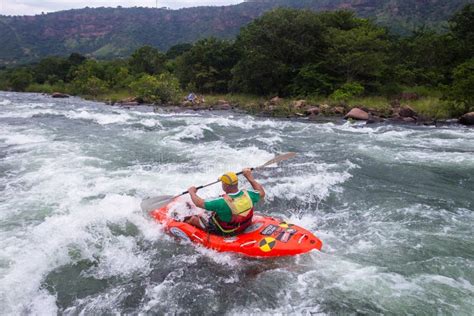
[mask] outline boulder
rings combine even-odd
[[[417,114],[411,107],[407,106],[402,106],[399,111],[398,114],[400,117],[408,118],[415,117]]]
[[[459,123],[465,125],[474,125],[474,112],[470,112],[465,114],[459,119]]]
[[[333,113],[337,115],[344,115],[345,111],[344,107],[338,106],[337,106],[333,108]]]
[[[319,106],[320,112],[325,113],[329,112],[330,106],[327,104],[322,104]]]
[[[412,117],[404,117],[402,118],[403,122],[408,123],[416,123],[416,119]]]
[[[310,116],[315,116],[319,114],[320,113],[320,109],[317,107],[312,107],[310,108],[305,110],[305,115]]]
[[[384,119],[380,117],[376,116],[370,115],[368,121],[367,119],[367,124],[374,124],[384,122]]]
[[[299,110],[305,108],[307,104],[306,100],[298,100],[293,102],[292,106],[294,110]]]
[[[210,110],[208,109],[210,108],[205,105],[200,104],[196,104],[192,106],[192,109],[195,111]]]
[[[184,107],[192,107],[193,105],[194,104],[190,101],[185,101],[181,103],[181,106]]]
[[[120,105],[123,106],[135,106],[139,105],[139,102],[135,101],[131,101],[127,102],[120,102]]]
[[[232,108],[232,106],[228,103],[218,103],[218,104],[213,106],[212,109],[217,110],[231,110]]]
[[[229,102],[223,99],[221,99],[217,101],[218,106],[219,105],[222,105],[229,104]]]
[[[124,105],[130,105],[136,103],[140,103],[138,99],[135,97],[129,97],[118,101],[117,103]]]
[[[277,96],[273,98],[269,101],[269,104],[273,105],[277,105],[281,103],[283,100],[283,99]]]
[[[52,93],[51,97],[54,98],[69,98],[69,95],[58,92],[53,92],[55,93]]]
[[[345,119],[365,120],[368,120],[369,118],[369,114],[366,112],[358,108],[352,108],[350,112],[346,114]]]

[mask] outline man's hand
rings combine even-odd
[[[194,186],[193,186],[189,188],[188,191],[189,194],[196,194],[197,190],[198,189]]]
[[[196,206],[200,208],[204,208],[204,205],[205,201],[198,196],[197,193],[197,188],[193,186],[188,189],[188,193],[190,194],[191,198],[191,199]]]
[[[251,185],[253,189],[259,192],[260,193],[260,197],[262,200],[265,196],[265,192],[262,185],[257,182],[254,178],[252,174],[252,170],[250,168],[246,168],[242,170],[242,174],[244,175]]]
[[[253,178],[252,171],[250,168],[245,168],[242,170],[242,174],[248,179],[249,179]]]

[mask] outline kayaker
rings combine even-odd
[[[257,182],[253,177],[251,169],[245,168],[242,173],[252,186],[253,190],[239,189],[238,177],[235,173],[231,172],[226,173],[219,178],[222,183],[222,188],[225,193],[218,198],[205,200],[198,196],[196,187],[190,187],[188,191],[194,204],[198,207],[206,210],[212,212],[209,219],[199,216],[192,216],[186,219],[185,222],[214,234],[223,235],[236,235],[243,232],[252,223],[252,219],[254,211],[254,205],[265,197],[265,192],[262,185]]]

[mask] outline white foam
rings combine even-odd
[[[133,118],[128,114],[124,113],[108,114],[96,113],[84,110],[79,112],[73,111],[66,112],[66,116],[71,119],[75,119],[90,120],[102,125],[114,124],[119,123],[124,123]]]
[[[315,165],[314,163],[313,168],[320,170],[313,173],[307,168],[292,171],[293,175],[280,177],[276,179],[270,179],[264,180],[265,186],[268,192],[268,197],[271,201],[276,197],[283,197],[286,199],[297,199],[303,202],[311,203],[326,199],[332,191],[341,193],[341,189],[336,185],[343,183],[353,176],[348,171],[353,168],[353,164],[350,164],[345,171],[330,171],[330,165],[325,164]]]
[[[204,138],[204,135],[205,131],[211,131],[213,130],[209,127],[204,125],[187,125],[189,126],[175,128],[172,132],[177,131],[177,134],[173,135],[174,136],[170,139],[178,140],[182,140],[191,139],[196,140]]]
[[[45,137],[40,135],[37,135],[30,133],[23,134],[19,133],[11,133],[8,135],[0,135],[0,140],[2,140],[8,145],[22,145],[29,144],[40,143],[48,141],[48,138]]]

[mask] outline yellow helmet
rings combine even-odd
[[[228,185],[237,185],[238,183],[238,176],[233,172],[227,172],[220,177],[219,180]]]

